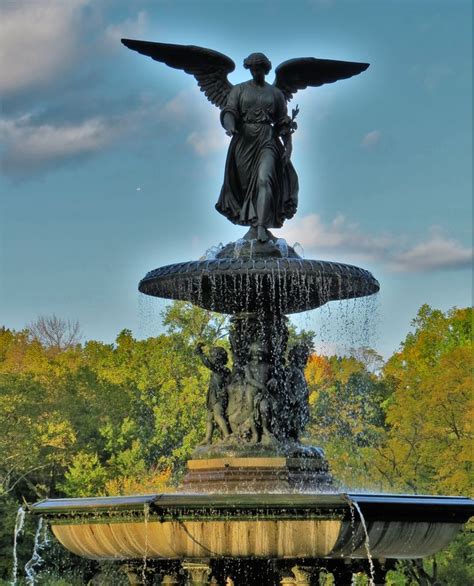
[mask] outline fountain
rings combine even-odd
[[[271,233],[270,228],[278,227],[296,212],[298,181],[290,160],[292,134],[296,129],[297,107],[290,118],[286,113],[286,103],[297,90],[350,77],[364,71],[369,65],[309,58],[288,60],[277,67],[275,84],[271,86],[263,80],[271,65],[262,53],[251,54],[243,64],[252,72],[252,81],[232,87],[226,76],[235,67],[229,58],[209,49],[124,40],[125,46],[194,75],[207,98],[222,109],[222,124],[231,138],[222,191],[216,208],[234,223],[250,226],[244,238],[219,248],[202,260],[175,264],[150,271],[138,285],[143,294],[169,299],[190,301],[202,308],[231,315],[229,339],[233,367],[227,367],[228,355],[224,347],[195,348],[202,361],[211,371],[207,405],[207,430],[203,443],[194,450],[179,493],[116,497],[48,499],[32,505],[31,510],[49,524],[56,538],[71,552],[94,560],[120,560],[132,584],[209,584],[313,584],[322,568],[333,573],[336,584],[350,584],[352,572],[365,571],[371,584],[379,584],[397,559],[421,558],[445,548],[473,512],[473,502],[466,498],[411,495],[363,494],[341,491],[320,448],[306,445],[299,439],[309,417],[308,391],[303,372],[310,352],[303,344],[288,348],[287,314],[316,309],[329,302],[373,295],[380,287],[370,272],[348,264],[302,259],[293,248]]]

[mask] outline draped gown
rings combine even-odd
[[[286,220],[296,213],[298,193],[298,177],[291,162],[284,163],[283,156],[285,150],[280,137],[290,132],[290,119],[287,114],[286,102],[283,93],[276,87],[267,83],[260,87],[252,80],[234,86],[229,94],[226,105],[221,114],[221,123],[226,113],[230,112],[235,117],[237,133],[232,138],[227,155],[224,180],[219,199],[216,205],[217,210],[235,224],[253,226],[262,225],[268,228],[280,228]]]

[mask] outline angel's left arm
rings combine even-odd
[[[285,148],[285,156],[289,161],[292,151],[292,135],[291,118],[288,116],[286,100],[281,92],[279,91],[277,103],[277,117],[275,125],[276,130],[282,141]]]

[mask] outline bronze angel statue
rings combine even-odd
[[[231,139],[227,157],[223,185],[215,208],[233,223],[251,227],[246,238],[256,238],[263,243],[271,237],[268,228],[278,228],[296,213],[298,194],[298,178],[290,159],[292,151],[292,134],[296,128],[295,118],[299,108],[294,109],[291,118],[287,112],[287,104],[296,92],[309,86],[318,86],[354,76],[366,70],[370,64],[320,59],[310,57],[287,60],[276,67],[274,84],[267,83],[264,78],[271,70],[271,61],[262,53],[253,53],[244,60],[243,66],[251,72],[252,80],[235,85],[230,84],[227,75],[235,69],[235,64],[230,58],[216,51],[200,47],[122,39],[122,43],[127,47],[167,65],[193,75],[209,101],[221,109],[221,124]]]

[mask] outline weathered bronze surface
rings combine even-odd
[[[188,300],[203,308],[222,313],[233,314],[274,310],[284,314],[296,313],[320,307],[331,301],[355,298],[371,295],[379,291],[379,284],[369,271],[354,266],[341,263],[293,258],[269,257],[236,258],[230,257],[180,263],[161,267],[149,272],[140,282],[138,290],[147,295],[176,300]]]
[[[367,69],[368,64],[306,58],[292,59],[277,66],[274,84],[266,83],[265,78],[273,66],[263,53],[253,53],[244,60],[244,67],[250,71],[252,80],[232,86],[227,77],[236,65],[225,55],[206,48],[121,39],[126,47],[194,76],[199,86],[211,103],[220,108],[222,126],[231,139],[226,162],[223,184],[216,209],[234,223],[250,227],[242,239],[223,248],[215,259],[172,265],[151,271],[140,283],[139,290],[148,295],[189,301],[204,308],[233,315],[230,336],[233,367],[230,373],[227,367],[227,356],[222,348],[210,348],[207,355],[200,345],[197,350],[203,362],[212,372],[207,401],[207,427],[203,446],[213,444],[218,448],[213,457],[230,453],[244,455],[250,446],[260,445],[275,456],[279,455],[312,457],[311,453],[298,442],[308,420],[308,392],[303,373],[309,350],[304,348],[287,348],[288,333],[285,314],[317,308],[331,300],[352,298],[369,295],[379,290],[378,282],[366,271],[352,266],[301,259],[292,248],[275,237],[268,229],[279,227],[297,211],[298,178],[291,162],[292,135],[297,128],[295,119],[299,111],[298,106],[288,115],[287,104],[298,90],[330,83],[356,75]],[[210,450],[197,449],[194,457],[208,457]]]
[[[150,272],[140,283],[139,290],[150,295],[187,300],[208,309],[232,314],[229,336],[233,367],[230,374],[225,365],[227,358],[222,355],[224,349],[211,349],[210,353],[220,353],[221,359],[206,357],[201,347],[199,352],[204,363],[213,372],[208,397],[207,429],[204,444],[218,443],[222,454],[232,452],[237,455],[249,444],[262,443],[276,455],[280,453],[291,455],[301,451],[299,439],[308,420],[308,394],[303,372],[308,356],[308,348],[287,348],[288,334],[286,313],[318,307],[331,300],[351,298],[373,294],[379,289],[378,283],[369,272],[349,265],[301,259],[290,249],[286,258],[275,256],[273,240],[264,244],[254,241],[259,254],[255,259],[247,244],[225,247],[217,259],[172,265]],[[200,457],[202,450],[197,450],[194,457]],[[213,435],[215,427],[220,433]]]
[[[291,218],[296,212],[298,200],[298,178],[290,160],[292,152],[292,133],[298,128],[295,119],[299,110],[295,107],[290,118],[287,112],[287,104],[296,92],[310,86],[318,86],[354,76],[366,70],[370,64],[311,58],[291,59],[280,64],[275,71],[276,75],[273,84],[268,84],[264,79],[271,69],[270,60],[262,53],[253,53],[244,60],[244,67],[250,71],[252,79],[234,86],[229,82],[227,75],[235,69],[235,63],[228,57],[215,51],[201,47],[159,43],[122,38],[122,43],[127,47],[167,65],[193,75],[209,101],[221,109],[221,122],[226,132],[231,138],[226,164],[223,185],[215,208],[233,223],[253,227],[256,231],[257,240],[264,242],[271,238],[267,228],[281,227],[286,219]]]

